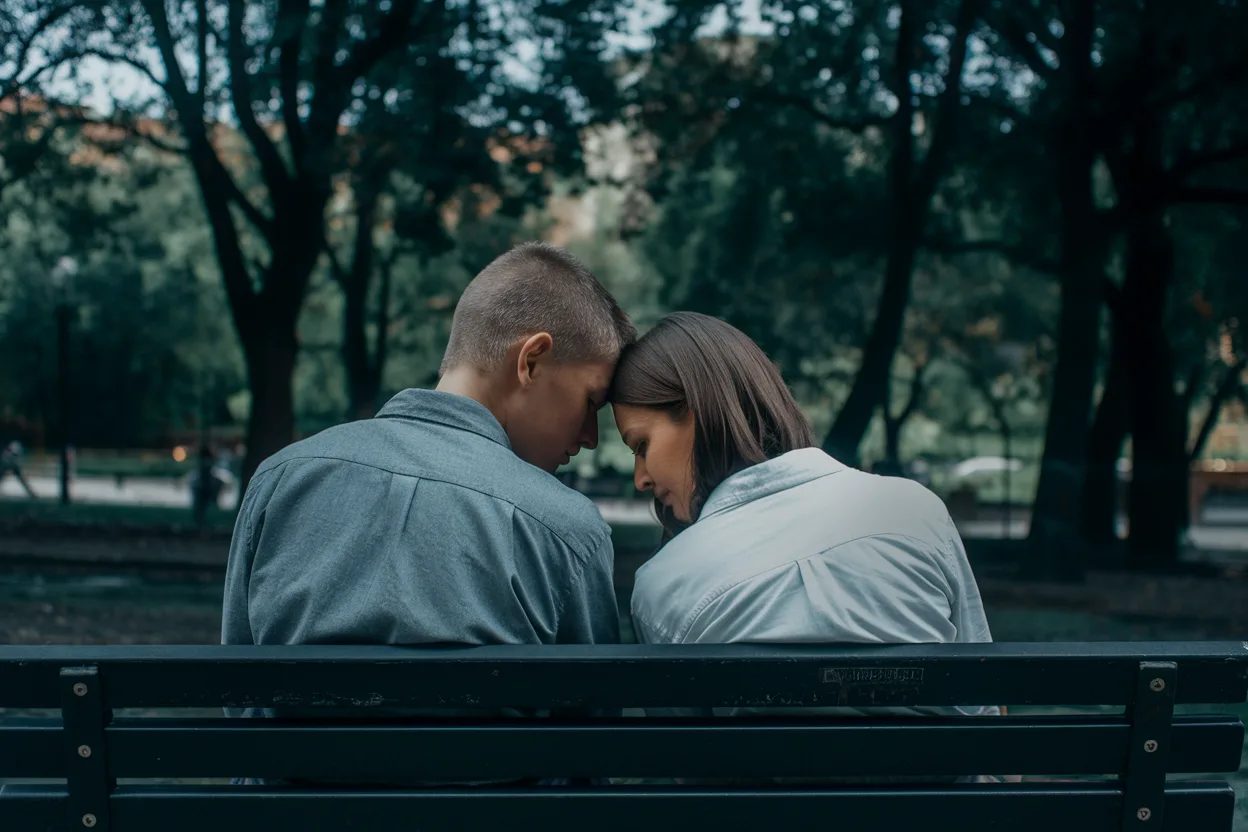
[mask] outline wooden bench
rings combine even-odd
[[[387,647],[0,647],[0,752],[0,830],[93,830],[184,832],[200,830],[624,830],[628,832],[811,829],[1089,832],[1122,829],[1230,832],[1235,796],[1225,781],[1167,780],[1167,775],[1237,771],[1245,733],[1239,715],[1175,714],[1175,704],[1243,703],[1248,695],[1248,643],[1018,644],[873,647],[747,646],[490,647],[442,650]],[[336,708],[607,708],[709,706],[898,706],[953,705],[1117,706],[1116,713],[1039,715],[1015,706],[1007,717],[833,719],[828,717],[664,718],[557,716],[541,719],[333,720]],[[219,783],[134,783],[130,779],[235,777],[327,779],[346,776],[371,780],[558,777],[605,778],[932,777],[927,785],[622,785],[389,788],[248,786]],[[326,719],[229,719],[215,715],[222,706],[273,706],[324,711]],[[1039,775],[1047,780],[984,784],[952,782],[952,775]],[[205,717],[112,714],[115,709],[211,709]],[[60,716],[17,716],[11,709],[59,709]],[[1109,775],[1106,779],[1071,781],[1077,775]]]
[[[1189,492],[1189,517],[1192,524],[1199,523],[1202,519],[1205,500],[1210,492],[1233,492],[1248,491],[1248,464],[1218,460],[1201,462],[1194,465],[1190,471]]]

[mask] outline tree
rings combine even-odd
[[[1185,366],[1175,348],[1173,326],[1175,295],[1183,268],[1171,223],[1178,206],[1199,202],[1248,204],[1248,190],[1195,187],[1190,178],[1215,169],[1223,182],[1248,155],[1248,128],[1234,110],[1248,79],[1243,73],[1241,55],[1197,48],[1216,30],[1245,25],[1242,17],[1214,12],[1188,16],[1178,26],[1158,3],[1151,3],[1122,17],[1122,27],[1104,49],[1120,69],[1107,82],[1121,85],[1112,92],[1113,108],[1099,135],[1125,229],[1122,283],[1111,292],[1112,350],[1107,382],[1094,426],[1105,443],[1090,460],[1089,478],[1095,489],[1086,511],[1085,533],[1097,541],[1114,539],[1109,484],[1125,431],[1130,433],[1133,460],[1128,505],[1131,533],[1128,545],[1128,564],[1136,568],[1170,568],[1178,563],[1180,535],[1188,522],[1189,416],[1203,361]],[[1174,77],[1191,79],[1176,92]]]
[[[926,152],[921,161],[917,159],[913,78],[916,68],[912,57],[919,51],[920,3],[900,3],[892,70],[895,77],[891,88],[898,103],[890,124],[891,144],[889,159],[890,229],[889,251],[880,299],[853,386],[823,444],[825,450],[846,460],[857,460],[859,444],[877,407],[886,402],[892,363],[902,329],[915,265],[931,203],[945,170],[961,107],[963,74],[967,53],[967,42],[979,13],[977,0],[960,0],[951,28],[942,33],[947,39],[947,65],[931,119]]]
[[[339,134],[355,83],[371,73],[379,61],[432,28],[440,28],[448,8],[440,1],[395,0],[385,12],[375,5],[333,0],[315,8],[306,3],[284,2],[268,7],[239,0],[168,3],[161,0],[110,3],[100,22],[109,28],[111,43],[96,54],[137,67],[163,90],[167,111],[177,125],[212,228],[216,257],[245,359],[251,398],[244,482],[262,460],[292,440],[294,413],[292,378],[297,352],[296,324],[308,282],[323,249],[325,207],[330,197],[339,148]],[[231,148],[222,133],[220,116],[225,101],[246,145]],[[253,194],[242,174],[252,169],[260,184]],[[159,71],[148,63],[148,52],[158,54]]]
[[[902,332],[915,262],[932,202],[945,173],[962,111],[962,78],[978,2],[923,4],[907,0],[899,4],[842,2],[822,6],[785,2],[764,5],[761,14],[771,33],[743,35],[746,9],[730,3],[727,29],[713,36],[705,33],[711,6],[686,4],[658,30],[658,54],[642,64],[649,72],[632,90],[644,124],[660,141],[659,157],[683,178],[685,165],[702,170],[725,161],[713,145],[728,144],[737,154],[736,170],[749,170],[744,157],[772,172],[779,167],[766,156],[792,155],[807,167],[810,160],[793,152],[808,141],[801,134],[821,135],[826,147],[840,149],[818,172],[746,176],[754,191],[738,201],[742,212],[730,245],[739,253],[759,239],[762,215],[777,209],[793,215],[790,241],[804,233],[816,239],[843,238],[859,254],[877,238],[883,281],[865,332],[854,382],[823,445],[832,453],[853,463],[864,433],[889,391],[893,359]],[[874,226],[886,230],[850,237],[842,223],[844,202],[865,197],[844,188],[846,167],[871,167],[879,160],[885,199]],[[718,300],[702,296],[702,303],[724,309],[752,306],[739,287],[726,284]],[[814,198],[804,202],[789,195],[795,181]],[[737,269],[761,255],[726,257]],[[823,188],[803,181],[824,176]],[[661,194],[679,185],[664,179]],[[836,269],[824,267],[823,278],[831,280]]]
[[[343,168],[343,135],[359,117],[359,83],[370,84],[380,64],[415,44],[438,44],[439,53],[461,61],[463,51],[497,54],[497,62],[486,66],[479,83],[487,90],[504,57],[513,58],[520,39],[542,46],[538,54],[562,55],[570,45],[587,43],[581,6],[561,7],[546,15],[536,2],[513,10],[508,25],[480,4],[451,5],[443,0],[396,0],[388,4],[332,0],[319,5],[284,1],[272,6],[233,0],[188,0],[170,6],[161,0],[111,3],[101,22],[109,25],[111,44],[94,53],[136,67],[159,86],[183,139],[182,149],[194,170],[214,237],[217,260],[245,358],[251,397],[244,480],[264,458],[292,440],[294,406],[291,381],[298,349],[297,320],[309,280],[325,248],[325,209],[332,195],[335,173]],[[544,70],[560,71],[559,57],[528,66],[541,77]],[[227,113],[244,140],[235,145],[221,118]],[[472,103],[488,116],[491,103],[488,95]],[[565,106],[565,100],[547,101],[539,110]],[[148,63],[147,53],[157,53],[159,70]]]
[[[64,164],[43,164],[4,194],[0,206],[10,217],[0,238],[6,256],[0,260],[0,354],[26,357],[0,365],[0,419],[23,417],[34,432],[26,436],[35,442],[66,403],[74,414],[72,442],[81,447],[152,447],[167,442],[172,431],[196,426],[200,380],[210,378],[223,398],[242,382],[242,367],[229,336],[230,324],[219,282],[193,268],[211,253],[211,245],[189,173],[164,155],[132,142],[113,142],[109,131],[94,124],[63,154]],[[70,402],[62,402],[57,392],[57,350],[53,308],[64,301],[70,307]],[[76,276],[59,297],[48,275],[62,257],[76,260]]]
[[[454,234],[448,223],[475,188],[477,206],[514,217],[542,204],[549,192],[556,157],[575,158],[576,125],[568,108],[552,103],[568,90],[564,78],[550,78],[536,88],[499,71],[498,44],[490,46],[479,32],[477,49],[465,54],[447,50],[450,32],[435,32],[381,63],[373,79],[357,86],[356,120],[348,137],[346,167],[338,178],[350,202],[350,219],[341,224],[351,243],[339,246],[331,233],[328,248],[332,273],[344,296],[342,344],[351,417],[369,417],[376,411],[389,345],[393,279],[416,273],[399,262],[405,258],[416,268],[454,247]],[[585,65],[595,56],[579,53],[567,56],[582,81],[595,71]],[[348,263],[337,252],[339,247],[350,251]],[[482,98],[488,96],[489,108],[483,113]],[[562,170],[576,172],[576,166],[564,164]]]

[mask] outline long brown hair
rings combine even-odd
[[[724,479],[746,468],[796,449],[815,446],[812,428],[778,372],[759,346],[741,331],[717,318],[690,312],[676,312],[665,317],[634,344],[624,349],[613,382],[610,397],[612,403],[661,410],[678,421],[691,412],[694,420],[693,477],[694,488],[690,503],[691,522],[696,521],[708,496]],[[690,524],[679,521],[666,507],[656,501],[655,506],[664,528],[665,541]]]

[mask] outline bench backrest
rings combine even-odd
[[[65,785],[5,786],[0,794],[0,829],[390,829],[396,817],[419,818],[419,828],[781,828],[787,823],[855,828],[1110,830],[1159,828],[1230,832],[1235,794],[1225,782],[1166,782],[1166,775],[1237,771],[1243,747],[1243,724],[1237,715],[1173,715],[1176,705],[1244,702],[1248,695],[1248,643],[1194,643],[932,645],[884,647],[752,646],[485,647],[460,649],[377,647],[0,647],[0,709],[60,709],[61,718],[7,718],[0,727],[0,778],[65,778]],[[380,783],[545,777],[732,778],[960,777],[980,774],[1111,775],[1116,780],[981,785],[782,785],[493,789],[255,788],[214,785],[117,785],[117,779],[255,777]],[[753,717],[733,720],[593,718],[585,710],[618,708],[813,707],[875,708],[985,704],[1020,706],[1110,706],[1118,713],[977,718]],[[470,717],[395,720],[392,709],[552,709],[553,717],[535,720]],[[321,720],[228,720],[215,715],[224,708],[268,707],[324,714]],[[114,716],[115,709],[212,709],[209,716]],[[383,719],[333,719],[344,711],[387,714]]]

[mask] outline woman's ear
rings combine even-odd
[[[553,338],[549,333],[540,332],[526,338],[521,345],[517,356],[516,373],[521,386],[528,386],[551,358],[553,347]]]

